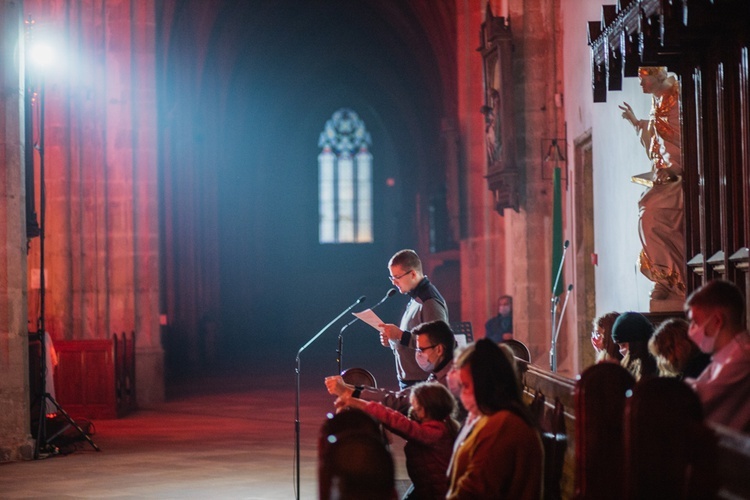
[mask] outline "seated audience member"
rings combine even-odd
[[[658,374],[655,360],[648,350],[648,342],[654,330],[653,324],[642,314],[635,312],[627,312],[620,315],[615,321],[612,328],[612,339],[616,342],[623,357],[621,365],[629,371],[637,381],[645,377],[652,377]]]
[[[327,414],[319,432],[318,453],[321,462],[331,443],[331,436],[339,438],[352,434],[368,434],[381,439],[384,445],[388,446],[388,441],[378,421],[363,411],[353,409],[350,411],[339,411]]]
[[[475,412],[473,413],[464,407],[460,398],[462,386],[460,380],[460,368],[465,362],[466,358],[474,351],[475,344],[471,343],[465,346],[457,348],[452,365],[447,377],[447,387],[458,403],[459,411],[459,420],[461,427],[455,441],[454,450],[455,454],[455,447],[466,438],[473,428],[473,426],[481,415]]]
[[[710,356],[700,351],[698,347],[690,338],[688,334],[689,325],[687,321],[677,318],[671,318],[661,323],[649,341],[649,350],[656,360],[660,377],[674,377],[682,379],[686,377],[693,378],[698,377],[710,361]]]
[[[446,378],[451,366],[455,344],[455,337],[449,325],[440,319],[432,322],[422,323],[411,332],[416,338],[416,349],[414,354],[417,362],[424,371],[430,373],[427,382],[438,382],[447,386]],[[329,393],[336,396],[352,397],[370,401],[380,402],[385,406],[405,414],[408,412],[411,393],[409,388],[397,391],[350,385],[344,382],[341,376],[329,376],[324,380]]]
[[[695,290],[686,300],[686,309],[687,317],[690,322],[689,335],[702,351],[711,354],[711,362],[698,378],[686,381],[693,387],[701,400],[707,420],[729,427],[741,432],[750,433],[750,338],[745,323],[745,299],[737,286],[727,281],[714,280]]]
[[[503,295],[498,299],[497,308],[497,315],[490,319],[485,324],[485,337],[490,339],[497,343],[513,339],[512,297],[508,295]]]
[[[425,382],[413,386],[411,390],[409,418],[376,402],[368,402],[357,398],[342,396],[337,400],[336,405],[360,409],[373,416],[393,432],[406,440],[405,451],[407,470],[413,484],[403,499],[418,500],[444,499],[448,488],[446,473],[452,453],[453,445],[458,429],[458,424],[452,417],[456,411],[456,401],[446,386],[435,382]]]
[[[541,440],[530,413],[522,401],[518,382],[515,378],[513,365],[497,344],[488,339],[480,339],[465,357],[460,367],[461,399],[468,412],[481,415],[472,430],[462,442],[457,443],[449,470],[450,484],[447,499],[478,498],[540,499],[542,493],[543,475],[543,450]]]
[[[331,443],[326,452],[321,458],[322,462],[319,466],[319,498],[323,500],[396,500],[397,496],[395,486],[395,466],[390,452],[380,439],[367,433],[356,433],[338,437],[331,437]]]
[[[620,315],[618,312],[609,312],[598,317],[593,321],[592,326],[591,341],[596,353],[595,362],[612,361],[619,363],[622,359],[618,346],[612,339],[612,328],[615,321]]]

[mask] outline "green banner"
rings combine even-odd
[[[551,286],[554,287],[563,254],[563,246],[562,209],[561,184],[561,167],[555,167],[553,179],[553,203],[552,226],[552,263]],[[563,293],[564,285],[564,277],[561,272],[556,288],[552,290],[553,295],[557,296]]]

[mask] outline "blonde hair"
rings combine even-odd
[[[659,81],[665,80],[668,76],[667,67],[663,66],[640,66],[638,72],[639,70],[639,77],[648,76],[655,76]]]
[[[689,325],[684,319],[672,318],[661,323],[654,333],[648,344],[649,351],[656,360],[660,376],[675,377],[681,377],[688,362],[697,352],[699,348],[689,337],[688,333]]]

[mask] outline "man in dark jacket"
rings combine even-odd
[[[414,354],[416,346],[411,330],[419,324],[439,320],[449,323],[448,310],[445,299],[423,273],[422,262],[413,250],[406,249],[398,252],[390,259],[388,266],[390,274],[389,278],[402,294],[409,295],[411,299],[401,319],[399,327],[394,324],[381,324],[381,344],[393,350],[400,389],[405,388],[427,379],[429,372],[420,368],[416,361]]]
[[[438,382],[447,386],[447,377],[452,365],[455,343],[455,337],[449,325],[441,320],[421,324],[412,330],[412,336],[416,346],[412,355],[426,371],[428,375],[427,381]],[[411,389],[407,388],[397,391],[367,387],[355,386],[344,382],[341,376],[330,376],[324,380],[329,393],[338,396],[346,395],[370,401],[377,401],[388,407],[406,414],[410,406]]]
[[[486,322],[485,327],[486,332],[485,337],[490,339],[497,343],[513,339],[512,297],[508,295],[503,295],[498,300],[498,314]]]

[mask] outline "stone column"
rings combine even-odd
[[[457,24],[458,109],[462,167],[465,173],[465,191],[467,215],[462,219],[466,221],[466,237],[462,239],[460,248],[462,305],[461,318],[471,318],[475,338],[484,337],[484,323],[497,313],[496,307],[497,299],[501,294],[515,295],[514,283],[509,280],[506,231],[516,213],[507,209],[503,218],[494,209],[494,199],[486,181],[487,165],[485,142],[485,122],[480,110],[484,103],[484,84],[482,55],[476,50],[486,7],[484,2],[471,2],[457,1],[456,7],[458,15]]]
[[[0,462],[33,458],[33,442],[30,436],[30,422],[26,277],[25,178],[23,127],[23,78],[20,57],[23,38],[23,6],[21,0],[0,0],[0,66],[0,112],[0,240],[0,333]]]
[[[75,2],[68,0],[25,0],[25,12],[39,24],[39,34],[56,39],[60,64],[46,74],[46,121],[45,170],[47,209],[45,225],[45,266],[48,280],[45,311],[46,328],[55,340],[102,339],[123,332],[136,334],[136,390],[138,405],[145,406],[164,399],[163,358],[159,328],[159,235],[158,218],[155,31],[154,1],[130,0],[103,3],[100,8],[89,2]],[[32,244],[30,260],[38,257],[38,246]]]

